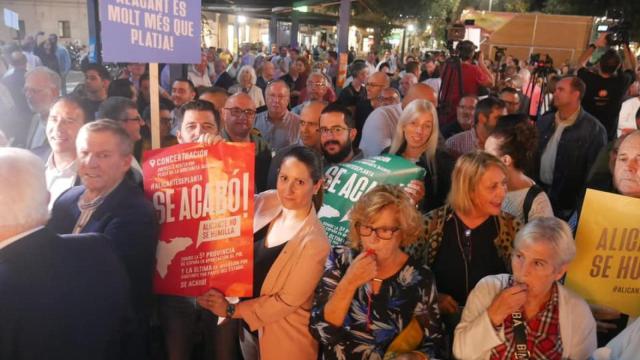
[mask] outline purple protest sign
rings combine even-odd
[[[200,63],[201,11],[201,0],[100,0],[100,13],[103,59],[108,62],[146,62],[169,63]]]

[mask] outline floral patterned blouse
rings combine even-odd
[[[416,351],[424,352],[431,360],[442,356],[444,345],[443,335],[437,302],[437,294],[433,275],[429,268],[411,256],[397,273],[383,281],[378,294],[370,296],[370,285],[365,285],[357,289],[342,327],[335,327],[324,321],[324,308],[337,286],[358,252],[348,247],[339,246],[332,249],[327,260],[323,277],[318,285],[311,314],[310,329],[311,333],[321,344],[324,359],[337,360],[345,360],[349,359],[368,360],[383,359],[387,349],[397,335],[415,318],[421,326],[425,335]]]

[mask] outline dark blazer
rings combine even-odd
[[[214,85],[215,86],[223,88],[228,91],[230,87],[234,85],[235,83],[234,79],[225,71],[219,76]]]
[[[606,143],[606,130],[597,119],[587,112],[581,109],[576,121],[573,125],[566,127],[562,133],[558,146],[552,184],[546,190],[553,208],[554,214],[558,217],[567,220],[577,205],[579,200],[584,194],[588,174],[599,152]],[[539,134],[539,144],[536,165],[540,167],[540,158],[555,130],[555,112],[546,113],[536,124]]]
[[[128,280],[122,265],[110,248],[105,237],[97,234],[88,234],[68,236],[60,236],[47,229],[43,228],[22,238],[0,250],[0,359],[23,360],[51,360],[122,359],[119,346],[123,330],[127,327],[129,313]]]
[[[94,232],[106,235],[116,254],[123,263],[130,280],[131,286],[132,304],[137,316],[148,317],[152,295],[152,284],[155,262],[155,254],[158,236],[158,224],[151,202],[145,198],[141,188],[124,179],[104,200],[102,204],[97,208],[83,229],[81,233],[90,233]],[[66,191],[55,201],[51,214],[51,218],[47,226],[53,231],[60,234],[68,234],[72,232],[80,214],[77,202],[85,190],[84,186],[76,186]]]

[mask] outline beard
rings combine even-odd
[[[352,142],[350,138],[348,138],[344,146],[341,146],[339,151],[334,154],[330,154],[325,150],[325,146],[331,144],[335,144],[339,146],[341,145],[338,141],[332,140],[326,142],[322,144],[322,152],[326,160],[330,163],[340,163],[347,158],[350,154],[352,150]]]

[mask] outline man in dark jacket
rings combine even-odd
[[[34,155],[25,150],[13,148],[2,148],[0,152],[0,208],[11,210],[5,212],[0,220],[0,330],[0,359],[14,359],[31,360],[50,359],[54,360],[91,359],[113,360],[127,358],[120,351],[120,344],[129,320],[129,286],[125,272],[104,236],[96,234],[61,236],[44,227],[48,217],[48,192],[46,188],[43,163]]]
[[[151,202],[145,198],[141,189],[124,177],[131,166],[133,144],[131,138],[119,123],[109,120],[100,120],[83,125],[77,136],[78,173],[83,185],[74,187],[62,194],[54,204],[48,228],[60,234],[99,233],[107,236],[114,251],[124,265],[130,282],[131,303],[136,318],[126,345],[132,359],[148,359],[147,340],[152,297],[152,283],[158,234],[158,223]]]
[[[580,103],[585,92],[585,83],[577,77],[567,77],[558,81],[554,95],[554,104],[558,110],[549,113],[542,117],[537,123],[540,139],[538,148],[539,158],[539,182],[547,192],[555,215],[563,219],[568,219],[575,208],[585,189],[586,179],[590,169],[594,162],[600,149],[606,144],[606,130],[598,120],[581,108]]]

